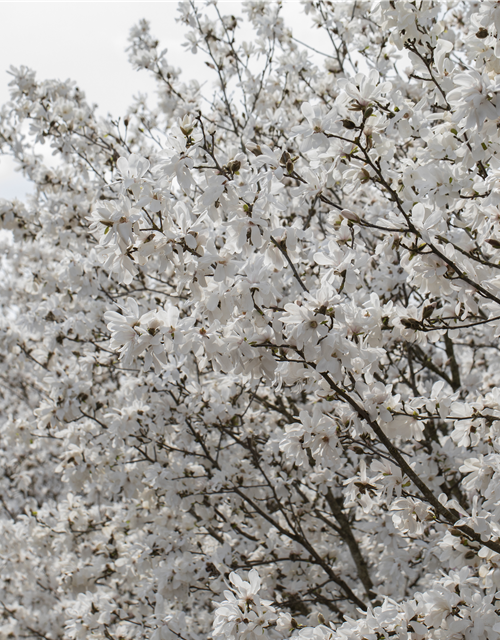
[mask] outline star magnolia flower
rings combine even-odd
[[[470,71],[458,74],[454,78],[456,88],[448,94],[448,99],[455,108],[455,112],[454,116],[457,122],[461,123],[465,120],[464,124],[467,129],[476,127],[479,131],[487,119],[497,120],[500,116],[500,104],[496,95],[498,91],[497,87],[492,85],[489,77],[485,74],[481,75],[477,70],[471,70]]]

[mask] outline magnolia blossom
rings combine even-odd
[[[380,78],[380,74],[376,69],[372,69],[367,76],[361,73],[357,74],[352,80],[342,79],[339,81],[339,85],[345,92],[346,97],[350,98],[361,108],[367,108],[371,103],[380,99],[382,95],[391,90],[391,82],[379,82]]]
[[[490,79],[487,74],[481,75],[477,70],[472,70],[466,73],[459,73],[454,76],[454,81],[457,86],[454,90],[449,93],[449,100],[456,105],[455,119],[460,123],[464,122],[464,126],[468,129],[476,127],[479,131],[487,119],[497,120],[500,116],[500,104],[497,105],[498,99],[494,99],[497,93],[497,88],[491,85]]]
[[[225,600],[217,606],[213,633],[215,637],[227,638],[236,635],[240,637],[252,639],[261,636],[265,628],[272,625],[276,621],[275,609],[271,605],[271,601],[261,600],[258,594],[261,587],[261,581],[258,572],[254,569],[249,572],[249,582],[244,581],[239,575],[233,572],[229,575],[229,579],[233,586],[232,591],[224,591]]]

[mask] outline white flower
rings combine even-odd
[[[305,140],[302,150],[306,151],[311,148],[320,147],[327,149],[329,145],[329,141],[325,134],[329,129],[333,122],[336,116],[336,111],[331,111],[325,114],[322,106],[318,104],[314,106],[307,102],[301,105],[301,111],[307,122],[303,124],[293,127],[292,132],[294,136],[302,136]]]
[[[447,95],[448,100],[455,108],[454,116],[457,122],[463,123],[466,128],[476,128],[480,131],[486,119],[497,120],[500,116],[500,104],[498,100],[498,90],[496,86],[492,86],[490,79],[486,74],[481,74],[474,69],[469,71],[457,74],[454,77],[456,88]]]
[[[295,303],[289,303],[285,305],[285,313],[281,316],[280,321],[286,325],[289,339],[298,349],[302,349],[305,342],[315,344],[324,336],[328,333],[328,329],[326,325],[326,317],[323,313],[319,313],[305,305],[299,305]]]
[[[389,92],[392,86],[390,82],[385,82],[379,83],[380,75],[376,69],[372,69],[368,75],[358,73],[354,78],[354,82],[344,79],[339,80],[338,85],[344,90],[348,97],[352,99],[359,107],[364,108],[368,106],[372,103],[380,99],[385,93]]]
[[[128,158],[120,157],[117,161],[116,165],[122,177],[124,186],[127,190],[132,185],[141,179],[148,170],[150,165],[149,161],[147,159],[136,154],[131,154]]]
[[[270,601],[260,599],[258,593],[261,587],[260,578],[256,570],[252,569],[248,575],[250,581],[244,581],[237,573],[233,572],[228,576],[233,587],[232,591],[224,591],[225,601],[217,605],[213,628],[213,635],[217,638],[246,638],[250,639],[262,636],[264,631],[276,618],[275,610]]]
[[[234,588],[234,591],[239,600],[240,605],[244,606],[244,607],[253,602],[254,598],[258,593],[261,587],[261,580],[258,572],[253,568],[248,575],[249,581],[244,581],[237,573],[233,572],[229,575],[229,579]]]

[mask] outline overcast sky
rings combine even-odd
[[[158,2],[1,2],[0,41],[0,105],[9,99],[8,84],[11,78],[6,72],[10,65],[16,66],[25,65],[37,71],[37,78],[74,79],[85,93],[90,103],[97,103],[102,114],[111,113],[115,116],[122,114],[138,92],[154,94],[155,85],[146,72],[135,72],[128,63],[126,51],[129,29],[143,17],[151,21],[153,33],[168,50],[168,57],[174,65],[183,68],[186,77],[199,77],[205,69],[201,57],[192,55],[182,47],[183,29],[175,20],[177,0]],[[21,197],[26,191],[26,184],[23,178],[13,170],[13,164],[5,158],[0,158],[0,198]],[[299,0],[284,1],[284,12],[295,36],[317,46],[319,32],[312,34],[306,29]],[[224,13],[241,13],[241,2],[218,0]]]

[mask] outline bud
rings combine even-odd
[[[492,238],[488,239],[487,238],[486,242],[496,249],[500,249],[500,241]]]
[[[237,173],[241,167],[241,162],[237,160],[230,161],[227,165],[228,170],[232,173]]]
[[[282,154],[280,160],[280,164],[285,165],[290,161],[291,157],[289,153],[285,150]]]
[[[249,143],[248,145],[247,143],[247,147],[255,156],[259,156],[262,155],[262,151],[259,145],[253,144],[254,143]]]
[[[475,34],[477,38],[482,39],[484,39],[488,37],[489,33],[487,29],[483,27],[484,28],[480,28],[476,34]]]
[[[430,317],[434,311],[436,307],[436,306],[435,302],[434,304],[430,304],[425,306],[422,312],[422,320],[424,320]]]
[[[347,119],[342,120],[343,127],[349,130],[352,130],[356,128],[356,124],[351,121]]]
[[[416,331],[421,329],[421,324],[418,320],[411,318],[402,318],[401,321],[402,324],[405,328],[410,329]]]
[[[205,128],[206,132],[210,135],[214,135],[216,131],[216,124],[213,122],[210,121],[205,124]]]
[[[345,218],[351,221],[359,223],[361,220],[359,216],[357,214],[346,209],[341,210],[341,215]]]
[[[180,128],[181,132],[187,137],[191,134],[195,126],[195,124],[190,116],[186,114],[183,118]]]
[[[362,169],[360,173],[360,182],[363,184],[369,181],[370,179],[370,175],[366,169]]]

